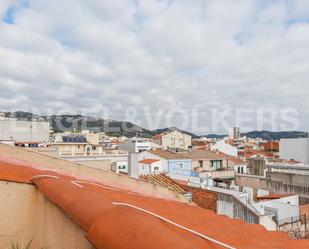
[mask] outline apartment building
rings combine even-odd
[[[0,143],[13,143],[11,144],[17,143],[32,144],[36,143],[37,144],[49,141],[50,137],[50,123],[45,121],[37,120],[25,121],[27,120],[18,120],[14,118],[6,118],[2,116],[0,119]]]
[[[280,150],[279,151],[279,158],[285,160],[293,160],[301,162],[307,164],[309,164],[309,138],[295,138],[291,139],[281,139],[279,145]]]
[[[176,131],[171,131],[171,132],[160,134],[154,137],[162,145],[163,149],[179,149],[186,150],[192,146],[192,138],[190,135]]]

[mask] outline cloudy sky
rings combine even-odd
[[[227,125],[234,126],[241,119],[249,118],[246,129],[267,128],[274,130],[296,129],[309,131],[309,0],[122,0],[0,0],[0,110],[8,111],[23,110],[39,113],[93,113],[100,116],[133,121],[148,128],[179,126],[198,133],[224,132]],[[261,126],[258,121],[261,110],[268,110],[268,115],[277,115],[277,126]],[[220,124],[215,123],[219,116]]]

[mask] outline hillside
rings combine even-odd
[[[267,131],[254,131],[250,132],[241,134],[250,138],[261,138],[265,140],[279,140],[283,138],[293,138],[308,137],[308,133],[307,132],[291,131],[273,132]]]
[[[133,123],[126,121],[119,121],[108,119],[97,118],[80,115],[63,115],[43,116],[37,115],[27,112],[18,111],[16,112],[6,112],[5,117],[12,117],[23,120],[30,120],[34,118],[39,118],[43,120],[50,121],[52,129],[57,132],[66,131],[73,131],[88,130],[96,132],[104,132],[109,135],[118,136],[135,137],[133,136],[150,137],[168,131],[178,131],[189,135],[194,138],[204,137],[222,139],[228,135],[214,134],[210,134],[203,136],[198,136],[192,133],[174,127],[159,129],[157,129],[150,131]],[[292,131],[275,132],[265,131],[252,131],[250,132],[241,134],[242,136],[246,136],[250,138],[261,138],[265,140],[278,140],[282,138],[289,138],[308,137],[308,132]]]
[[[130,122],[124,121],[118,121],[114,120],[89,117],[79,116],[78,117],[74,116],[67,116],[60,115],[62,116],[53,116],[49,118],[53,129],[58,132],[63,131],[67,131],[78,130],[76,131],[84,130],[88,130],[96,132],[104,132],[110,135],[114,136],[118,136],[135,137],[133,136],[151,137],[152,133],[145,129]]]
[[[308,133],[307,132],[293,131],[272,132],[269,131],[253,131],[246,133],[242,133],[241,136],[245,136],[249,138],[260,138],[264,140],[279,140],[285,138],[299,138],[308,137]],[[221,135],[214,134],[210,134],[205,136],[205,137],[210,138],[214,138],[221,139],[228,136],[229,135]]]

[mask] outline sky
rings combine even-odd
[[[41,114],[79,113],[119,120],[128,120],[150,129],[169,126],[175,126],[199,133],[225,133],[230,126],[241,126],[242,131],[258,129],[309,131],[309,0],[115,0],[0,0],[0,110],[5,111],[23,110]]]

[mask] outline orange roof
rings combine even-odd
[[[139,163],[148,164],[152,164],[152,163],[160,161],[161,160],[155,159],[145,159],[140,161],[139,162]]]
[[[185,203],[151,197],[116,187],[112,187],[89,179],[83,180],[57,172],[47,171],[20,163],[4,161],[0,159],[0,180],[15,181],[34,184],[44,196],[54,203],[85,230],[87,239],[98,249],[157,249],[161,248],[170,249],[223,249],[222,243],[233,248],[243,249],[252,248],[277,248],[302,249],[309,248],[309,241],[303,240],[291,240],[285,232],[269,232],[260,225],[251,225],[238,220],[232,220],[225,216],[216,215],[213,211]]]
[[[259,196],[258,195],[257,200],[269,200],[278,199],[294,195],[292,194],[271,194],[263,196]]]
[[[178,153],[180,154],[184,157],[186,158],[190,158],[193,160],[207,159],[208,160],[224,160],[225,158],[225,156],[223,156],[218,153],[212,151],[202,150],[195,150],[191,151],[182,153]]]
[[[222,156],[227,157],[228,160],[236,164],[242,164],[246,163],[246,162],[237,157],[233,157],[228,155],[228,154],[218,151],[217,150],[218,155]]]
[[[279,152],[279,142],[275,141],[268,141],[267,143],[263,144],[263,147],[265,151],[275,151]]]
[[[245,164],[246,162],[237,157],[229,157],[228,160],[236,164]]]
[[[161,149],[157,149],[155,150],[151,150],[147,151],[147,152],[158,156],[165,159],[169,160],[186,159],[190,159],[187,154],[188,153],[178,153],[168,150]]]
[[[153,137],[156,139],[161,139],[164,134],[165,133],[161,133],[156,135]]]

